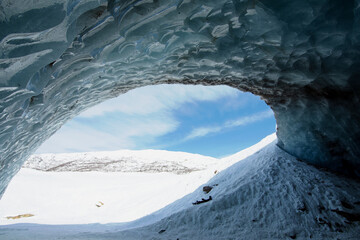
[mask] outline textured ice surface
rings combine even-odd
[[[354,0],[270,0],[193,0],[75,0],[37,1],[3,0],[0,4],[0,157],[0,194],[27,157],[66,121],[88,107],[137,87],[153,84],[174,83],[215,85],[224,84],[261,96],[274,111],[278,127],[279,146],[288,152],[306,161],[336,170],[359,175],[360,137],[359,94],[360,58],[360,0]]]

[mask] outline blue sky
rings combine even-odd
[[[85,111],[67,123],[38,149],[37,153],[51,153],[95,151],[104,151],[124,149],[162,149],[174,151],[183,151],[217,157],[225,156],[239,151],[254,144],[269,134],[275,132],[275,120],[271,110],[260,98],[249,93],[244,93],[226,86],[210,86],[159,85],[135,89],[114,99],[109,100]]]

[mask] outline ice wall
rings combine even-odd
[[[0,194],[28,156],[67,120],[88,107],[137,87],[153,84],[174,83],[215,85],[224,84],[261,96],[273,109],[277,120],[279,144],[283,149],[303,160],[339,171],[360,176],[360,136],[359,92],[360,88],[360,0],[232,0],[52,0],[23,1],[19,0],[1,0],[0,5],[0,164]]]

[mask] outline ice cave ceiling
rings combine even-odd
[[[0,126],[0,193],[4,190],[12,177],[19,169],[26,158],[67,120],[88,107],[137,87],[153,84],[174,83],[214,85],[226,85],[261,96],[274,111],[277,122],[278,145],[288,152],[305,161],[348,174],[360,176],[360,114],[359,110],[360,70],[360,0],[137,0],[35,0],[31,1],[13,0],[1,0],[0,5]]]

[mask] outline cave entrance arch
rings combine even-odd
[[[31,157],[11,184],[0,203],[4,210],[1,217],[31,214],[32,218],[8,219],[7,224],[26,222],[32,222],[40,224],[82,224],[92,222],[127,222],[144,216],[192,192],[208,178],[214,176],[209,174],[219,170],[215,165],[218,160],[210,157],[188,154],[178,156],[175,152],[159,152],[149,150],[137,153],[125,151],[114,157],[114,152],[110,153],[103,152],[99,154],[82,153],[54,155],[48,154]],[[193,125],[180,130],[170,141],[168,137],[165,142],[171,142],[181,134],[188,143],[172,150],[188,151],[187,147],[200,148],[197,138],[201,137],[200,142],[204,143],[201,150],[207,152],[189,151],[213,157],[212,148],[219,148],[217,157],[235,153],[257,142],[275,130],[275,122],[272,112],[266,104],[256,96],[225,86],[158,85],[135,89],[119,97],[97,105],[66,123],[60,131],[71,122],[77,122],[65,132],[65,137],[59,141],[51,141],[50,145],[60,148],[60,152],[69,147],[71,153],[76,147],[71,140],[78,137],[85,130],[87,134],[81,140],[92,137],[94,133],[91,128],[95,120],[102,129],[104,124],[109,124],[114,135],[123,134],[128,130],[133,131],[129,125],[125,128],[115,129],[113,124],[124,122],[137,126],[134,118],[126,119],[126,113],[132,116],[138,112],[141,121],[160,115],[163,121],[145,127],[150,129],[170,121],[192,121]],[[90,141],[101,141],[102,136],[96,135]],[[81,126],[89,127],[68,135],[68,131],[81,130]],[[173,119],[163,115],[178,113]],[[222,148],[230,143],[234,144],[229,150]],[[116,118],[116,111],[121,112],[120,119]],[[204,130],[210,131],[211,137],[205,135]],[[158,167],[162,174],[153,174]],[[65,148],[62,141],[70,142]],[[144,157],[153,154],[155,159]],[[155,187],[158,182],[166,183]],[[195,164],[184,163],[190,160]],[[109,214],[117,211],[122,214]],[[172,157],[179,160],[169,161]],[[95,117],[104,114],[104,118]],[[103,119],[110,119],[110,124]],[[42,171],[34,173],[33,169]],[[197,112],[189,114],[189,110]],[[155,205],[147,208],[150,203]],[[185,115],[180,115],[181,109]],[[110,150],[120,150],[116,147]],[[195,173],[198,178],[192,178]],[[205,179],[199,183],[198,179]],[[166,197],[169,193],[173,197]],[[131,198],[134,194],[138,198]],[[145,198],[147,203],[143,204]]]
[[[171,85],[158,85],[139,88],[130,91],[117,97],[99,104],[83,112],[68,122],[56,133],[40,147],[37,153],[55,153],[78,152],[109,151],[124,149],[158,149],[196,153],[217,158],[237,152],[256,143],[269,134],[275,132],[275,121],[272,111],[262,100],[250,93],[244,93],[227,86],[196,86],[173,84]]]
[[[324,0],[320,1],[265,1],[134,1],[71,1],[39,2],[35,4],[25,4],[21,1],[1,5],[1,99],[1,159],[0,196],[12,177],[20,168],[24,161],[41,143],[55,132],[64,122],[90,106],[138,87],[164,83],[216,85],[224,84],[262,97],[273,110],[277,121],[279,146],[288,152],[308,162],[350,174],[359,176],[360,143],[359,82],[360,37],[358,28],[360,15],[357,1]],[[53,12],[53,21],[43,20]],[[22,24],[32,22],[31,26]]]

